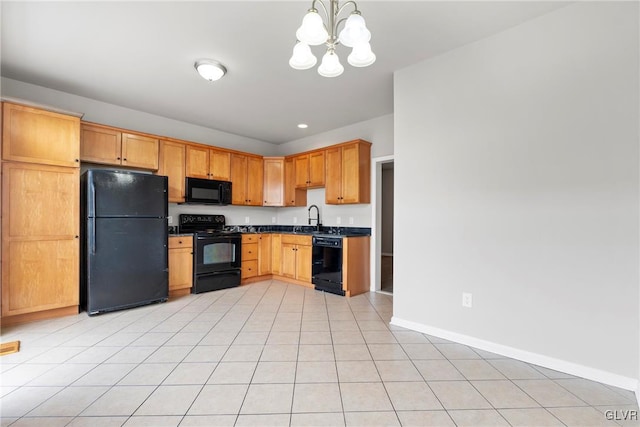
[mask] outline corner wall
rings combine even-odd
[[[635,389],[639,372],[639,161],[639,115],[638,4],[634,2],[578,2],[491,37],[399,71],[395,75],[395,177],[394,314],[393,323],[460,340],[629,389]],[[473,309],[461,307],[461,292],[473,293]]]

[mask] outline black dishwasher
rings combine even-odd
[[[315,289],[343,296],[345,295],[342,286],[342,237],[313,236],[312,243],[312,284],[314,284]]]

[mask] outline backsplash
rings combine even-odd
[[[304,226],[308,225],[308,207],[314,204],[319,207],[321,223],[325,226],[340,227],[371,227],[371,210],[369,204],[347,205],[325,205],[325,189],[309,189],[307,193],[307,207],[278,207],[220,206],[169,203],[169,214],[173,219],[173,223],[168,225],[178,225],[178,215],[183,213],[200,214],[220,214],[225,215],[227,225],[297,225]],[[315,219],[315,209],[311,214]]]

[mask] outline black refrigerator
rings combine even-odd
[[[81,175],[81,225],[82,241],[81,280],[81,305],[91,315],[168,300],[168,177],[134,172],[92,169]]]

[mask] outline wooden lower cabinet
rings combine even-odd
[[[5,324],[78,312],[79,298],[79,169],[14,162],[3,162],[2,170],[2,317]],[[45,312],[58,310],[48,316]]]
[[[272,274],[272,235],[267,233],[259,234],[258,239],[258,275],[261,276],[265,275]]]
[[[191,293],[193,281],[193,236],[169,236],[168,258],[169,262],[169,296],[173,297]]]
[[[359,237],[347,237],[343,238],[343,289],[348,297],[357,295],[366,292],[370,290],[370,236],[361,236]]]
[[[258,276],[258,234],[242,234],[241,261],[241,280],[249,279]]]
[[[280,275],[306,283],[311,283],[312,248],[311,243],[312,241],[311,236],[293,235],[288,235],[284,234],[281,239],[281,268]]]

